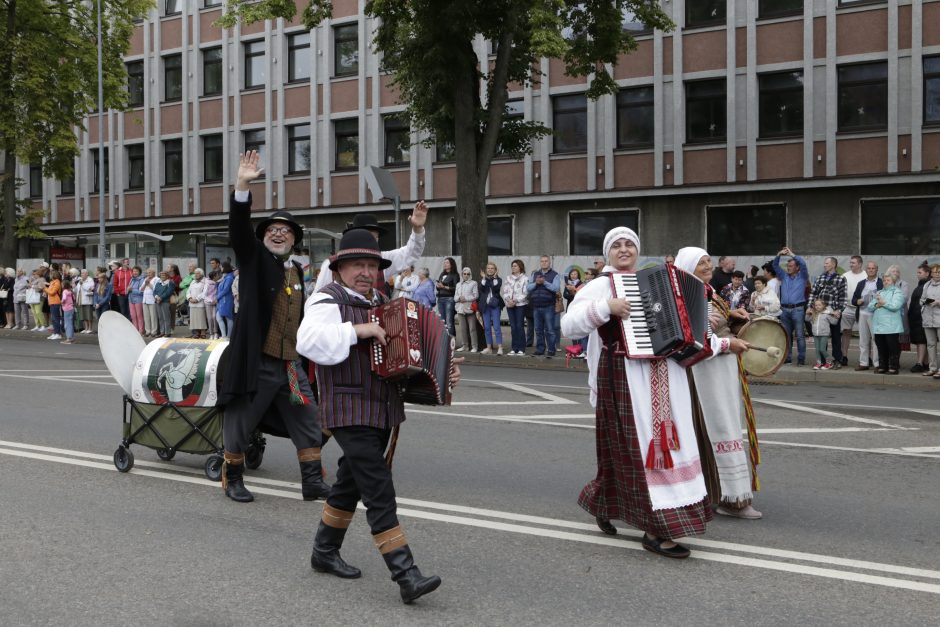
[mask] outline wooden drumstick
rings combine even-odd
[[[761,347],[753,345],[749,345],[749,349],[761,351],[767,353],[770,357],[774,358],[778,358],[782,354],[782,350],[778,347],[774,346],[766,347]]]

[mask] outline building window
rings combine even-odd
[[[202,50],[203,70],[203,95],[208,96],[221,94],[223,89],[223,60],[221,47]]]
[[[358,24],[352,24],[334,27],[334,75],[338,77],[358,74],[359,53],[358,48]]]
[[[335,146],[335,170],[350,169],[358,167],[359,145],[358,119],[347,119],[334,122]]]
[[[654,91],[652,86],[618,90],[617,95],[617,144],[618,148],[649,146],[654,143]]]
[[[759,0],[758,13],[758,18],[771,18],[803,13],[803,0]]]
[[[407,165],[410,161],[410,150],[411,144],[410,127],[407,118],[394,115],[384,117],[385,165]]]
[[[75,181],[74,174],[65,178],[60,181],[60,195],[64,196],[69,195],[75,195]]]
[[[244,43],[244,88],[249,89],[264,86],[266,78],[265,71],[265,45],[263,40],[248,42]]]
[[[759,75],[759,137],[774,137],[803,135],[803,71],[797,71]]]
[[[887,128],[888,91],[887,78],[887,61],[843,66],[838,68],[838,131],[849,131],[882,130]]]
[[[304,124],[288,127],[288,170],[290,174],[310,171],[311,144],[310,137],[310,124]]]
[[[639,19],[637,17],[632,9],[624,8],[622,11],[622,30],[634,36],[650,34],[653,30]]]
[[[144,105],[144,65],[142,60],[127,63],[126,66],[128,77],[128,105],[131,107],[138,107]]]
[[[502,126],[506,128],[518,122],[524,121],[524,100],[520,99],[507,100],[504,110]],[[497,144],[496,153],[497,156],[505,156],[509,153],[501,144]]]
[[[163,142],[164,152],[164,184],[167,186],[181,185],[183,168],[182,157],[183,155],[181,138],[172,140],[167,140]]]
[[[623,226],[630,228],[639,234],[639,210],[618,210],[603,212],[575,212],[569,213],[569,254],[576,255],[595,255],[603,248],[603,240],[607,232],[616,227]]]
[[[292,82],[309,80],[311,72],[309,52],[310,48],[310,37],[308,32],[289,35],[288,40],[288,81]]]
[[[223,2],[223,0],[204,0],[204,5],[203,3],[204,8],[209,8],[214,7],[221,6]]]
[[[208,135],[203,137],[203,182],[212,182],[221,181],[223,177],[223,136],[220,134]]]
[[[553,120],[554,142],[553,153],[585,152],[587,148],[587,100],[584,94],[557,96],[552,99],[553,109]]]
[[[487,217],[487,256],[509,256],[513,254],[513,217],[509,216]],[[462,255],[456,226],[452,219],[451,223],[452,239],[452,255]],[[505,269],[507,276],[509,273],[509,268]]]
[[[143,144],[127,145],[128,179],[127,189],[140,189],[144,187],[145,173],[145,148]]]
[[[926,198],[896,199],[886,200],[861,200],[861,253],[865,255],[916,255],[920,258],[936,254],[940,247],[940,197]]]
[[[164,69],[164,101],[176,101],[182,99],[182,63],[180,54],[163,57]]]
[[[693,0],[685,3],[686,14],[685,19],[685,24],[687,28],[725,24],[728,0]]]
[[[707,232],[706,248],[716,254],[764,255],[781,247],[786,233],[786,204],[767,204],[765,205],[733,206],[710,206],[706,208]]]
[[[940,56],[932,56],[923,58],[924,94],[924,124],[940,124]]]
[[[93,192],[98,193],[99,191],[99,153],[98,149],[92,149],[91,153],[93,165],[93,181],[92,186]],[[103,159],[105,192],[109,191],[109,177],[110,173],[109,158],[109,149],[105,148],[104,150]]]
[[[704,143],[722,141],[726,140],[726,82],[724,78],[690,82],[686,83],[686,141],[691,143],[698,142]]]
[[[243,133],[244,145],[244,152],[255,151],[259,154],[260,166],[263,167],[266,163],[266,141],[264,129],[246,131]],[[265,175],[262,172],[262,177]]]
[[[165,0],[165,10],[164,14],[168,16],[171,15],[176,15],[181,13],[181,4],[180,0]]]
[[[41,164],[30,164],[29,169],[29,193],[31,198],[40,198],[43,194],[43,184],[42,168]]]
[[[454,143],[449,141],[438,141],[435,146],[436,150],[436,162],[454,162],[456,155]]]

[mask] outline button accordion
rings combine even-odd
[[[704,284],[694,276],[668,264],[641,270],[635,273],[611,273],[610,277],[616,298],[626,298],[631,308],[629,316],[621,321],[622,338],[628,358],[637,359],[672,358],[685,367],[689,367],[711,355],[708,304]]]
[[[447,332],[446,323],[431,310],[415,301],[400,297],[371,310],[371,320],[377,323],[385,330],[387,342],[386,346],[374,341],[371,348],[371,369],[379,377],[399,383],[403,400],[411,403],[429,405],[450,405],[452,393],[449,382],[454,350],[454,338]]]

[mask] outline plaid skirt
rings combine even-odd
[[[704,534],[707,521],[713,517],[708,496],[698,503],[675,509],[653,510],[648,489],[644,464],[636,430],[624,359],[604,347],[598,363],[596,425],[597,476],[583,488],[578,501],[580,506],[592,515],[611,520],[619,520],[658,537],[669,539]]]

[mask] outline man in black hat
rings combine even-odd
[[[250,221],[251,196],[248,185],[261,175],[258,152],[251,151],[241,156],[230,210],[229,235],[239,268],[239,313],[223,363],[221,401],[225,405],[223,486],[227,497],[240,502],[252,501],[253,497],[243,484],[245,454],[252,432],[263,422],[270,432],[289,436],[296,447],[301,470],[303,499],[308,501],[326,497],[330,489],[322,480],[320,455],[321,433],[312,391],[296,351],[296,336],[304,311],[303,274],[299,264],[288,261],[294,244],[302,240],[302,229],[287,211],[277,211],[252,229]]]
[[[422,254],[426,243],[424,226],[426,221],[428,208],[424,201],[418,201],[408,219],[412,226],[412,232],[407,243],[402,247],[394,250],[382,252],[382,258],[389,261],[389,265],[377,274],[376,286],[379,290],[384,291],[384,286],[390,278],[404,269],[415,264]],[[380,236],[388,232],[386,228],[379,225],[374,214],[357,214],[344,232],[344,234],[353,229],[364,229],[371,233],[377,243]],[[330,260],[326,259],[322,264],[314,290],[315,293],[330,284],[334,278],[330,268]]]
[[[371,308],[387,299],[373,287],[380,271],[388,268],[391,262],[382,256],[375,238],[364,229],[352,229],[344,233],[338,251],[328,264],[335,280],[307,300],[305,317],[297,336],[297,350],[316,363],[322,426],[330,430],[343,452],[334,484],[325,504],[314,542],[311,563],[315,570],[344,578],[359,578],[361,571],[345,562],[338,553],[360,499],[366,506],[366,515],[375,544],[400,588],[401,597],[406,604],[436,589],[441,583],[439,576],[425,577],[415,565],[410,548],[398,520],[392,475],[384,457],[392,429],[405,420],[404,407],[397,385],[380,378],[372,372],[370,347],[374,340],[386,344],[385,330],[370,318]],[[456,367],[450,378],[453,385],[459,380],[459,371]]]

